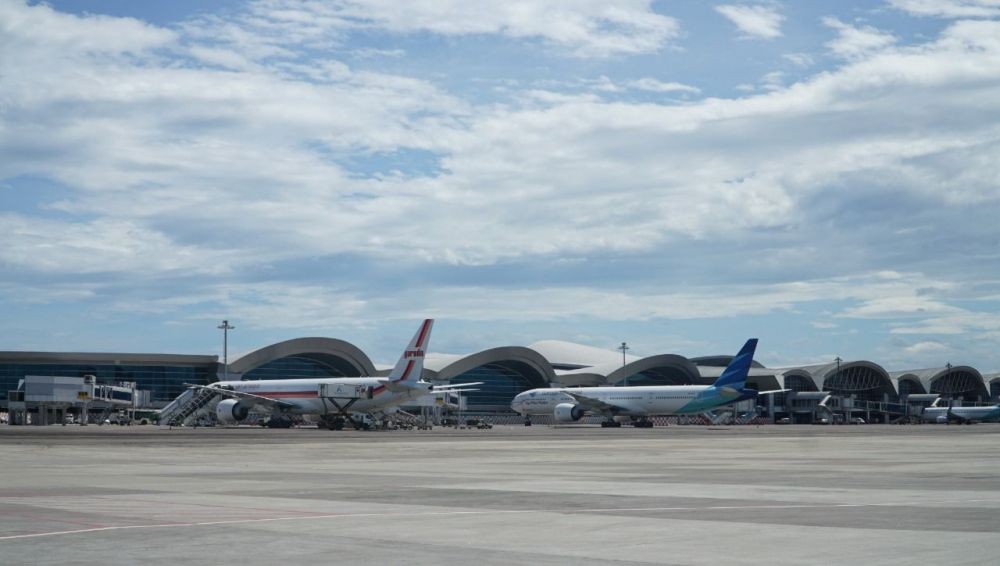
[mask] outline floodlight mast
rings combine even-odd
[[[221,325],[217,326],[217,328],[223,330],[224,338],[224,377],[223,381],[228,381],[228,330],[235,330],[235,326],[230,325],[228,320],[223,320]]]

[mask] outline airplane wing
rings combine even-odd
[[[472,382],[470,383],[465,383],[433,386],[433,391],[440,391],[453,390],[453,388],[460,388],[477,385],[481,385],[485,382]]]
[[[437,390],[433,390],[428,393],[430,395],[441,395],[458,393],[462,393],[478,391],[480,390],[477,388],[472,388],[468,389],[459,389]]]
[[[759,391],[756,393],[758,396],[763,395],[769,395],[783,393],[788,392],[793,390],[791,389],[779,389],[777,390]]]
[[[295,407],[295,405],[284,401],[263,396],[221,388],[211,387],[193,384],[185,384],[188,388],[206,389],[223,396],[239,400],[243,400],[251,403],[255,405],[262,405],[274,409],[289,409]]]
[[[617,413],[627,411],[624,407],[612,404],[575,392],[565,391],[562,392],[571,396],[577,401],[580,407],[587,411],[604,415],[609,415],[613,416]]]

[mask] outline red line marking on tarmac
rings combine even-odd
[[[552,513],[563,514],[607,513],[611,512],[690,511],[698,512],[723,510],[814,509],[882,507],[900,506],[909,507],[917,506],[926,507],[930,504],[957,504],[979,502],[998,502],[994,499],[970,499],[968,500],[872,503],[817,504],[753,505],[740,506],[736,505],[701,507],[642,507],[636,508],[546,509],[492,510],[403,512],[373,513],[341,513],[305,516],[242,519],[181,523],[165,523],[113,526],[84,529],[0,536],[0,541],[119,530],[126,530],[247,524],[314,519],[412,517],[482,515],[523,514]]]
[[[157,500],[130,498],[126,500],[118,500],[111,497],[101,496],[97,496],[92,499],[146,503],[150,503],[160,505],[184,506],[214,508],[219,509],[228,509],[236,511],[253,511],[270,512],[293,513],[298,514],[304,517],[314,515],[327,515],[330,513],[289,509],[245,507],[246,506],[218,505],[199,503]]]
[[[71,524],[79,525],[94,528],[103,528],[107,526],[103,524],[65,519],[34,515],[15,510],[5,509],[3,513],[6,515],[14,515],[40,521],[47,521]]]

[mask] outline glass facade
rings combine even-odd
[[[27,375],[77,377],[92,375],[97,377],[98,383],[111,385],[123,381],[136,382],[138,389],[151,392],[151,400],[157,404],[162,404],[173,400],[185,390],[185,383],[206,385],[217,380],[215,364],[207,364],[202,366],[140,365],[132,365],[97,363],[58,364],[50,363],[0,363],[0,399],[6,400],[8,392],[16,389],[19,381]]]
[[[869,367],[861,366],[853,366],[841,370],[825,381],[823,389],[839,396],[849,396],[859,399],[878,402],[884,400],[884,395],[889,395],[890,400],[895,397],[895,392],[888,380],[883,377],[879,372]]]
[[[920,382],[914,379],[902,379],[898,381],[899,393],[899,397],[902,398],[914,394],[924,394],[925,392],[923,387]]]
[[[333,361],[300,356],[289,356],[268,362],[243,374],[243,380],[261,380],[338,377],[353,377],[359,375],[357,370],[352,371]]]
[[[467,399],[467,407],[471,410],[510,410],[510,404],[514,396],[524,391],[538,387],[544,387],[540,376],[534,376],[534,371],[526,367],[522,368],[512,363],[491,363],[473,369],[457,376],[448,382],[452,384],[479,382],[484,382],[477,386],[478,391],[463,394]]]
[[[948,397],[958,397],[968,401],[980,401],[980,395],[983,382],[970,372],[956,370],[948,373],[932,382],[931,387],[931,393],[936,393]]]
[[[797,391],[817,391],[816,387],[811,379],[798,375],[786,375],[784,381],[785,388]]]

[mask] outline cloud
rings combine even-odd
[[[97,15],[79,17],[58,12],[43,3],[28,8],[19,2],[5,2],[0,5],[0,52],[43,47],[47,49],[61,50],[67,58],[74,59],[95,56],[106,56],[139,55],[175,44],[178,38],[174,31],[154,26],[132,18],[119,18]]]
[[[251,3],[249,12],[232,20],[212,15],[188,24],[185,30],[202,40],[214,40],[238,46],[241,52],[249,52],[261,57],[287,55],[297,44],[315,48],[341,44],[346,34],[356,30],[377,30],[395,34],[429,33],[449,37],[480,35],[497,35],[516,40],[539,40],[556,49],[577,57],[605,57],[658,51],[679,35],[680,27],[676,19],[656,13],[651,9],[649,0],[626,0],[612,4],[595,0],[515,0],[499,3],[482,0],[414,0],[400,3],[381,0],[345,0],[304,3],[285,0],[262,0]]]
[[[276,3],[254,3],[248,12],[216,14],[217,36],[200,19],[168,30],[133,20],[60,14],[47,6],[4,3],[0,9],[4,71],[0,76],[0,178],[16,204],[3,211],[0,256],[6,289],[33,287],[100,308],[150,308],[167,317],[172,309],[214,314],[232,306],[259,324],[296,328],[312,315],[340,310],[358,318],[386,318],[423,309],[470,320],[699,320],[727,315],[804,317],[870,324],[898,336],[956,332],[977,340],[1000,330],[990,324],[994,304],[971,305],[974,283],[997,278],[994,218],[1000,199],[1000,22],[954,21],[923,43],[845,50],[843,59],[810,75],[769,74],[763,88],[736,98],[697,97],[697,87],[660,78],[588,79],[585,71],[553,72],[551,84],[509,79],[502,95],[478,96],[462,75],[387,73],[355,52],[370,31],[441,34],[451,41],[484,40],[460,14],[451,22],[390,25],[374,5],[343,4],[326,19]],[[511,31],[493,21],[482,34],[572,52],[597,48],[590,40],[558,41],[548,32]],[[61,188],[57,197],[32,196],[26,179],[41,177]],[[648,91],[692,95],[691,101],[662,100]],[[122,31],[106,48],[88,48],[110,31]],[[59,287],[82,275],[88,280],[78,288]],[[410,49],[392,65],[407,68]],[[836,20],[837,33],[859,29]],[[34,21],[31,34],[14,24]]]
[[[905,352],[913,356],[920,357],[928,355],[935,355],[949,351],[948,347],[940,342],[934,341],[923,341],[910,345],[904,349]]]
[[[809,53],[787,53],[782,55],[782,57],[795,65],[799,67],[806,68],[813,66],[815,62],[814,58]]]
[[[996,0],[888,0],[889,4],[894,8],[905,11],[918,16],[934,16],[948,18],[993,18],[1000,17],[1000,1]]]
[[[696,87],[676,82],[663,82],[653,78],[647,77],[627,82],[629,87],[641,90],[664,93],[671,92],[682,92],[694,94],[698,94],[702,91]]]
[[[883,32],[871,26],[856,27],[842,22],[835,18],[827,17],[823,19],[824,25],[838,31],[838,37],[826,45],[837,56],[846,59],[856,59],[864,57],[893,45],[898,40],[891,34]]]
[[[721,5],[715,7],[715,10],[736,25],[743,34],[742,38],[753,39],[774,39],[783,35],[780,28],[785,17],[779,13],[777,7],[769,5]]]
[[[938,202],[988,202],[996,198],[992,156],[999,138],[987,117],[997,113],[995,23],[963,22],[950,27],[936,43],[890,51],[785,87],[780,73],[768,74],[769,93],[741,99],[708,99],[682,106],[603,101],[594,97],[547,92],[526,93],[525,104],[477,108],[422,80],[352,69],[336,61],[315,61],[309,77],[277,63],[242,71],[162,63],[157,57],[130,65],[93,54],[69,67],[60,63],[62,50],[37,45],[14,50],[14,65],[51,68],[49,76],[3,84],[11,109],[5,119],[7,154],[24,156],[0,165],[4,178],[42,171],[82,190],[54,207],[71,214],[103,215],[142,226],[185,249],[185,241],[202,241],[264,260],[351,252],[459,265],[486,265],[517,258],[616,252],[640,253],[687,238],[716,238],[734,230],[791,229],[810,211],[807,204],[833,185],[880,186],[889,178],[902,190]],[[422,150],[434,167],[414,176],[380,171],[360,175],[351,169],[360,158]],[[686,85],[642,79],[628,86],[692,92]],[[946,111],[918,112],[959,98],[940,96],[969,83],[961,102]],[[72,85],[49,83],[73,73]],[[860,187],[842,193],[868,199]],[[490,222],[484,224],[479,211],[490,211]],[[423,218],[419,229],[407,219]]]

